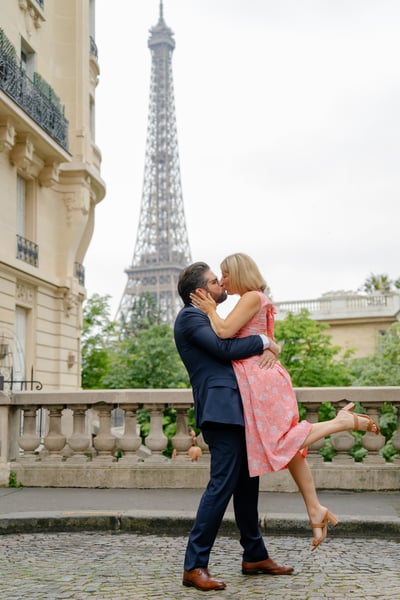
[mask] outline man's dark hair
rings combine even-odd
[[[203,262],[197,262],[190,265],[181,271],[178,282],[178,291],[181,298],[185,305],[191,304],[190,293],[194,292],[198,288],[205,288],[207,285],[207,281],[205,280],[204,273],[210,269],[209,265]]]

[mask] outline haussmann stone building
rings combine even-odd
[[[95,92],[99,75],[97,52],[94,36],[94,0],[2,0],[0,27],[0,356],[0,373],[5,381],[4,390],[11,378],[15,382],[31,379],[40,382],[45,390],[60,389],[73,390],[80,387],[80,339],[83,303],[85,296],[83,261],[93,233],[95,208],[105,195],[105,186],[100,174],[101,155],[94,138]],[[19,389],[20,384],[14,382],[13,389]]]

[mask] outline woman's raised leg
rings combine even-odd
[[[320,504],[317,494],[312,474],[307,460],[298,452],[293,459],[288,463],[288,468],[303,497],[313,532],[312,550],[316,548],[323,542],[327,535],[327,530],[328,520],[334,524],[338,523],[336,517],[324,506]]]
[[[370,431],[376,434],[380,433],[379,426],[367,415],[356,413],[354,413],[354,403],[349,403],[346,407],[340,410],[334,419],[313,424],[311,429],[301,448],[305,448],[310,446],[317,441],[327,436],[337,432],[354,430],[363,431]]]

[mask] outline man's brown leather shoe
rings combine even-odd
[[[188,571],[184,570],[183,580],[182,582],[184,586],[190,587],[194,587],[202,591],[221,590],[226,589],[226,584],[223,582],[215,579],[210,576],[208,569],[204,568],[196,568]]]
[[[242,573],[246,575],[264,574],[275,575],[288,575],[292,573],[294,569],[291,567],[287,567],[279,565],[270,558],[257,562],[250,562],[242,561]]]

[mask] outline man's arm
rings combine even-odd
[[[254,335],[243,338],[234,338],[222,340],[216,335],[212,329],[207,315],[198,309],[189,306],[182,315],[180,324],[183,328],[186,339],[208,353],[220,359],[229,360],[238,360],[255,355],[261,355],[264,350],[264,344],[260,335]],[[271,349],[267,352],[271,355]]]

